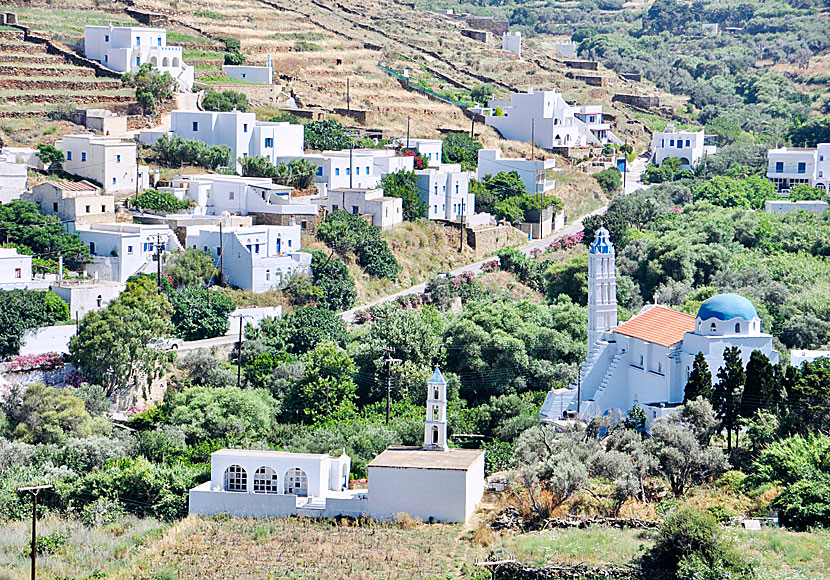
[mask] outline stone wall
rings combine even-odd
[[[594,71],[598,70],[598,62],[594,61],[584,61],[570,60],[568,61],[564,61],[564,64],[569,68],[583,70],[590,70]]]
[[[620,77],[625,80],[628,80],[637,82],[641,82],[642,78],[642,77],[641,73],[620,73]]]
[[[292,216],[285,214],[277,214],[261,212],[250,212],[255,225],[268,225],[289,226]],[[306,227],[301,231],[304,233],[315,234],[317,227],[321,221],[319,214],[317,216],[303,215],[295,215],[294,218],[297,224],[302,226],[302,222],[306,222]]]
[[[612,102],[619,102],[645,108],[659,106],[659,97],[655,96],[646,96],[626,94],[615,94],[612,98]]]
[[[602,76],[598,76],[580,75],[569,72],[564,75],[568,78],[579,81],[591,86],[603,86],[604,82],[604,78]]]
[[[485,43],[489,42],[490,33],[484,30],[466,29],[461,29],[461,35],[474,40]]]
[[[640,570],[635,567],[610,564],[601,566],[578,565],[574,566],[556,565],[534,568],[514,561],[508,561],[484,566],[490,570],[494,580],[563,580],[567,579],[580,580],[636,579],[641,577]],[[650,580],[664,580],[664,576],[649,573]]]
[[[521,237],[522,233],[518,230],[510,225],[499,225],[497,226],[488,226],[466,229],[466,244],[477,252],[486,253],[494,252],[511,242],[511,239],[515,239],[517,232]]]

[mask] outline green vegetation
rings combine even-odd
[[[170,167],[180,167],[184,165],[195,165],[212,171],[222,167],[230,167],[232,163],[230,147],[224,146],[209,146],[199,141],[186,140],[179,137],[170,137],[166,135],[162,135],[153,146],[152,150],[156,156],[158,162]]]
[[[442,161],[445,163],[461,163],[463,170],[473,170],[477,167],[478,155],[478,151],[482,148],[482,144],[465,133],[448,133],[443,140],[443,157]]]
[[[366,221],[359,216],[349,214],[343,210],[336,210],[327,215],[325,220],[318,228],[317,237],[339,253],[354,252],[357,256],[358,262],[369,276],[386,278],[392,280],[400,273],[401,268],[385,241],[381,240],[379,227],[369,225]],[[408,174],[398,173],[384,177],[393,177]]]
[[[427,217],[428,205],[420,198],[420,191],[417,186],[418,178],[414,171],[398,171],[398,172],[387,174],[381,180],[380,185],[383,190],[385,196],[400,198],[402,201],[403,219],[410,221]]]
[[[491,213],[498,219],[509,221],[514,225],[531,220],[525,215],[530,211],[551,208],[554,213],[562,209],[563,205],[562,201],[554,195],[537,195],[533,192],[527,192],[525,185],[517,171],[501,172],[495,175],[487,175],[484,180],[480,182],[474,180],[470,182],[470,189],[476,196],[476,205],[477,211]]]
[[[153,189],[149,189],[130,200],[131,205],[136,208],[158,212],[167,213],[176,213],[186,209],[191,205],[188,202],[177,198],[172,194],[167,192],[163,192]]]
[[[21,346],[23,337],[26,331],[34,330],[69,320],[70,314],[68,305],[56,295],[50,292],[40,291],[16,290],[0,290],[0,337],[0,356],[7,357],[17,354]]]
[[[323,120],[319,121],[312,121],[305,124],[305,148],[318,151],[329,150],[340,150],[348,148],[352,142],[350,137],[346,135],[343,127],[339,122],[332,120]]]
[[[202,101],[202,109],[209,111],[221,111],[226,112],[236,110],[242,112],[247,112],[249,106],[247,97],[243,94],[235,91],[227,90],[220,93],[212,89],[208,89],[205,94]]]
[[[242,169],[242,176],[271,178],[274,183],[291,186],[296,189],[307,189],[312,186],[317,167],[307,159],[295,159],[288,162],[275,165],[267,158],[262,156],[248,156],[239,159]]]
[[[622,187],[622,174],[618,168],[612,167],[601,171],[593,175],[602,189],[607,194],[611,194],[619,192]]]
[[[145,115],[156,113],[159,105],[172,100],[176,84],[175,79],[168,73],[158,73],[151,63],[142,63],[137,73],[125,73],[120,80],[125,87],[135,87],[136,100],[141,107]]]

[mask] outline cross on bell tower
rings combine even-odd
[[[600,227],[596,232],[594,241],[589,248],[588,279],[588,348],[589,352],[593,349],[601,334],[617,327],[617,307],[615,261],[615,250],[610,238],[609,231],[604,227]]]
[[[447,406],[446,390],[447,383],[440,370],[436,367],[434,373],[427,386],[426,411],[424,442],[423,448],[427,450],[448,451],[447,438],[447,420],[446,416]]]

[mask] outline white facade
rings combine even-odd
[[[160,73],[168,72],[176,80],[183,91],[190,91],[194,82],[194,68],[183,62],[183,51],[181,47],[167,46],[166,29],[138,27],[118,27],[110,26],[85,26],[84,35],[84,52],[86,57],[99,62],[108,68],[120,72],[136,72],[143,63],[151,63]]]
[[[554,50],[558,55],[566,57],[575,57],[576,55],[577,44],[572,41],[559,41],[554,44]]]
[[[311,254],[301,252],[301,229],[299,225],[281,226],[264,225],[247,227],[223,228],[220,235],[220,226],[187,226],[185,247],[201,249],[211,255],[217,267],[221,268],[223,279],[227,282],[242,289],[259,293],[277,289],[294,274],[304,274],[310,272]]]
[[[502,36],[502,49],[513,52],[521,58],[522,54],[522,43],[521,32],[504,32]]]
[[[805,211],[816,214],[822,214],[828,207],[827,201],[811,200],[788,201],[784,200],[765,200],[765,212],[777,215],[784,215],[801,211]]]
[[[442,164],[443,160],[442,154],[443,150],[443,141],[438,139],[429,139],[411,138],[399,140],[401,145],[417,152],[427,158],[429,167],[438,167]]]
[[[9,154],[0,153],[0,203],[8,203],[19,198],[28,189],[28,166],[22,162],[18,162],[16,156]]]
[[[386,229],[402,223],[403,219],[402,202],[401,198],[385,197],[381,189],[330,189],[327,196],[314,198],[314,202],[330,211],[343,210],[354,215],[364,215],[371,216],[371,225]]]
[[[502,158],[500,149],[481,149],[478,153],[477,179],[482,182],[487,175],[494,176],[502,172],[508,173],[516,170],[525,185],[525,190],[528,195],[545,194],[551,192],[557,185],[551,174],[556,171],[554,159],[536,160],[530,160],[518,158]]]
[[[715,137],[705,135],[703,130],[695,132],[685,131],[676,131],[674,124],[669,124],[665,131],[653,133],[651,148],[652,153],[651,162],[657,166],[661,165],[666,158],[676,158],[680,160],[680,169],[692,170],[704,156],[716,153],[717,149]]]
[[[90,179],[101,184],[104,194],[136,192],[136,182],[139,177],[136,164],[136,144],[132,141],[125,141],[117,137],[108,137],[89,134],[66,135],[55,143],[56,147],[64,152],[65,160],[62,165],[65,172]],[[142,191],[149,184],[140,182],[139,187]]]
[[[596,344],[603,333],[608,332],[617,326],[617,309],[615,263],[615,249],[610,240],[610,234],[606,228],[602,227],[596,232],[595,241],[591,244],[589,252],[588,277],[588,327],[587,331],[589,351]]]
[[[226,77],[233,79],[244,81],[249,83],[270,85],[273,81],[273,74],[271,66],[228,65],[223,65],[222,70]]]
[[[83,243],[87,244],[94,260],[85,266],[87,274],[98,279],[123,283],[131,276],[137,273],[156,271],[156,264],[153,260],[156,253],[157,242],[161,239],[162,251],[174,251],[182,248],[174,232],[167,225],[132,224],[121,223],[100,223],[78,228],[76,232]]]
[[[118,282],[84,279],[70,279],[56,282],[49,288],[69,305],[71,319],[82,318],[89,312],[104,309],[126,289],[126,283]]]
[[[791,350],[790,353],[791,358],[790,361],[791,366],[800,367],[805,362],[813,362],[817,359],[822,358],[830,358],[830,351],[824,350],[825,351],[813,350]]]
[[[397,155],[394,151],[382,149],[353,149],[355,150],[327,151],[317,154],[310,153],[280,157],[279,161],[286,163],[294,159],[305,159],[317,167],[314,177],[314,182],[323,193],[332,189],[375,189],[385,175],[401,171],[413,171],[414,158],[407,156]]]
[[[610,125],[604,122],[602,110],[602,106],[573,106],[566,102],[560,93],[554,91],[535,91],[531,89],[528,93],[513,93],[509,101],[499,100],[491,100],[485,108],[473,108],[472,111],[484,115],[486,124],[495,128],[506,139],[528,142],[534,141],[542,149],[549,149],[561,147],[582,147],[592,145],[599,145],[611,139]],[[497,107],[501,108],[502,115],[495,116]]]
[[[0,248],[0,288],[4,289],[19,288],[32,282],[33,278],[32,273],[32,256],[18,254],[17,248]]]
[[[584,420],[597,415],[623,413],[635,405],[643,407],[650,422],[683,402],[685,387],[691,373],[695,356],[702,352],[715,381],[718,369],[723,365],[723,353],[726,348],[736,346],[740,348],[742,361],[746,365],[753,351],[758,349],[776,365],[780,354],[773,349],[772,336],[761,331],[761,321],[752,303],[744,297],[733,294],[719,294],[703,302],[695,317],[657,305],[648,305],[628,321],[607,331],[601,331],[606,319],[601,319],[603,305],[610,304],[605,296],[614,285],[614,248],[606,241],[607,233],[600,229],[589,251],[589,296],[595,298],[596,304],[589,303],[589,315],[598,320],[594,325],[589,319],[589,335],[594,339],[580,373],[581,400],[578,405],[576,386],[549,392],[540,414],[543,421],[556,421],[579,407]]]
[[[438,167],[414,171],[418,178],[417,184],[420,194],[420,199],[426,203],[428,207],[427,218],[431,219],[453,221],[460,221],[462,217],[468,218],[475,213],[475,195],[469,192],[470,172],[462,171],[460,165],[454,164],[443,164]]]
[[[304,126],[281,122],[257,122],[255,113],[244,113],[237,111],[225,112],[191,111],[176,110],[171,113],[171,134],[187,140],[195,140],[213,146],[225,146],[230,147],[233,159],[249,156],[263,156],[276,165],[280,156],[301,156],[303,152],[304,136]]]
[[[86,181],[75,182],[61,181],[46,181],[31,188],[30,192],[26,193],[20,198],[37,204],[42,213],[59,217],[69,232],[86,225],[115,222],[114,196],[101,194],[99,188]]]
[[[821,189],[825,191],[830,191],[830,143],[823,143],[814,148],[791,148],[785,147],[768,151],[768,161],[767,176],[770,181],[774,183],[779,191],[788,191],[793,185],[804,184]]]

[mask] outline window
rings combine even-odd
[[[644,365],[644,359],[643,355],[640,355],[639,360],[639,365],[641,369]]]
[[[136,37],[136,46],[140,46],[141,42],[141,41],[140,37]]]
[[[716,323],[712,323],[710,328],[711,332],[715,332],[717,329]]]
[[[306,230],[307,228],[307,220],[302,220],[301,223],[301,230]]]
[[[275,494],[279,493],[278,480],[277,474],[275,472],[272,468],[263,466],[257,469],[254,476],[254,493],[270,493]]]
[[[106,213],[106,206],[104,205],[101,206],[101,211],[102,213]],[[113,183],[115,183],[115,178],[113,178]]]
[[[67,151],[66,154],[68,162],[72,160],[72,153],[71,151]]]
[[[127,254],[133,254],[134,250],[134,248],[132,245],[128,245],[127,250]]]
[[[459,192],[459,186],[457,183],[455,186],[455,193],[458,194]]]
[[[240,466],[235,464],[230,466],[225,470],[224,477],[224,483],[225,491],[229,491],[242,492],[247,491],[247,472]]]
[[[665,147],[665,140],[663,139],[661,139],[661,147]]]
[[[267,148],[273,148],[273,138],[265,138],[264,143],[264,147]]]
[[[439,391],[437,387],[435,387],[433,393],[433,398],[434,400],[438,400],[439,396]]]
[[[109,35],[105,35],[105,42],[109,42],[110,38]]]
[[[198,122],[194,121],[193,123],[192,121],[192,131],[198,131]]]
[[[674,139],[670,140],[670,147],[674,147],[674,140],[672,140]]]
[[[157,40],[157,46],[161,47],[162,45],[162,41],[160,37],[158,37]]]
[[[775,172],[778,173],[783,173],[784,163],[780,161],[775,163]]]
[[[800,174],[804,174],[806,171],[806,163],[804,162],[799,162],[797,166],[797,173]]]
[[[116,183],[116,179],[114,176],[112,179],[112,184],[115,185]],[[103,209],[102,209],[102,211],[106,211]],[[103,206],[101,207],[103,208]]]
[[[216,252],[217,256],[221,256],[221,250],[222,250],[221,246],[216,248]],[[205,251],[207,251],[206,249]]]
[[[658,367],[657,372],[662,375],[663,369],[662,363],[658,363]]]
[[[108,62],[108,55],[104,55],[104,61],[105,63]]]
[[[359,166],[356,169],[356,175],[359,175],[360,174],[359,169],[360,169]]]
[[[102,307],[102,301],[103,303],[102,295],[99,294],[97,297],[96,301],[97,303],[97,307],[100,308]]]
[[[437,211],[437,205],[434,205],[434,207],[433,212],[436,213],[437,213],[438,209]]]
[[[370,170],[369,166],[366,166],[365,171],[366,169],[365,174],[368,175],[370,174]]]
[[[292,241],[290,238],[288,241],[288,246],[289,248],[292,247]]]
[[[359,212],[359,207],[357,206],[352,206],[352,213],[353,215],[357,215]]]
[[[434,186],[434,192],[437,196],[438,190],[438,186],[436,183]]]
[[[432,437],[432,444],[437,445],[439,441],[439,431],[437,426],[435,426],[434,428],[433,426]]]
[[[258,243],[257,242],[254,246],[254,253],[256,253],[258,254],[260,250],[260,244]]]
[[[439,418],[439,407],[436,405],[433,406],[433,410],[432,419],[435,421],[441,420]]]
[[[58,204],[57,202],[53,202],[53,210],[54,212],[58,212]]]
[[[87,160],[87,156],[86,152],[82,152],[82,156],[81,161],[84,162]]]
[[[346,168],[346,174],[347,176],[350,175],[350,168]]]
[[[339,176],[340,174],[340,170],[339,168],[335,168],[335,176]],[[321,172],[317,174],[321,174]],[[322,169],[321,167],[320,170]]]
[[[332,211],[337,211],[339,208],[340,207],[336,204],[333,204],[332,209]]]
[[[22,269],[20,268],[15,268],[15,278],[19,279],[22,278]]]
[[[243,132],[246,133],[248,132],[248,124],[246,123],[244,124],[243,125]]]
[[[85,207],[85,212],[87,213],[91,213],[91,207],[92,206],[88,205],[86,206]]]
[[[136,66],[140,66],[140,56],[137,56],[136,59]]]
[[[243,79],[246,78],[246,73],[242,73],[242,77]]]
[[[323,169],[322,166],[318,166],[317,168],[316,175],[318,176],[322,176]],[[337,174],[339,175],[339,171]]]
[[[228,199],[230,200],[234,200],[235,194],[235,192],[231,191],[230,191],[228,195]]]
[[[293,468],[286,472],[284,489],[286,494],[293,494],[299,496],[308,496],[308,479],[306,473],[302,470],[298,468]]]
[[[265,274],[265,279],[266,281],[270,281],[270,270],[268,269],[266,269]]]
[[[121,161],[121,155],[116,155],[116,163],[120,163]]]
[[[741,331],[741,327],[740,323],[736,323],[735,326],[735,331],[736,333],[740,333]]]

